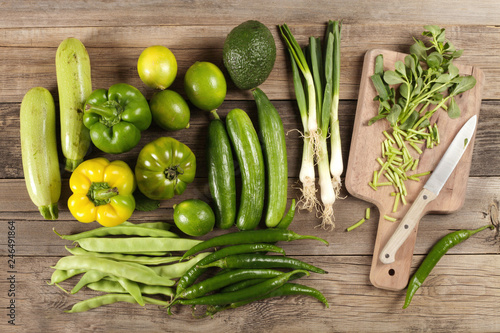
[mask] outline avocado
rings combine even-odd
[[[276,45],[272,34],[268,28],[259,21],[250,20],[240,24],[232,29],[226,38],[223,48],[223,62],[233,82],[238,88],[243,90],[255,88],[264,82],[270,74],[273,68],[276,58]]]

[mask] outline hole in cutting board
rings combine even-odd
[[[395,270],[393,269],[389,269],[388,273],[390,276],[394,276],[395,274]]]

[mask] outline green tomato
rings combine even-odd
[[[219,107],[223,102],[226,96],[227,90],[227,84],[224,76],[221,70],[215,65],[209,62],[196,62],[186,72],[184,80],[184,89],[189,100],[198,108],[205,111],[211,111]]]
[[[135,168],[135,174],[139,190],[147,197],[154,200],[162,200],[169,199],[184,192],[188,184],[194,181],[196,170],[196,160],[195,156],[189,147],[173,138],[169,137],[161,137],[145,145],[139,153]]]
[[[188,104],[181,95],[174,91],[170,90],[163,90],[154,94],[149,103],[154,123],[155,122],[159,127],[169,131],[174,131],[189,127],[190,111]]]

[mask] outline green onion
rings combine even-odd
[[[311,211],[314,209],[318,210],[322,219],[322,228],[334,227],[334,220],[333,205],[340,190],[343,167],[338,116],[340,73],[340,27],[338,21],[328,21],[324,43],[324,50],[320,38],[310,37],[309,44],[303,51],[286,24],[280,25],[279,29],[289,51],[293,70],[294,87],[301,116],[304,133],[304,142],[302,162],[299,178],[303,186],[302,193],[302,207]],[[316,191],[314,183],[315,175],[314,166],[317,162],[320,191],[321,206],[316,198]],[[329,135],[331,139],[331,155],[329,160],[327,141]],[[307,86],[302,86],[302,78]],[[372,186],[376,189],[376,179]]]
[[[362,219],[358,221],[358,222],[351,226],[346,229],[348,233],[350,231],[351,231],[356,228],[363,224],[366,220],[367,219],[363,218]]]

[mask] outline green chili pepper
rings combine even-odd
[[[203,296],[209,292],[217,290],[221,288],[240,281],[250,279],[263,278],[267,279],[276,277],[284,273],[280,271],[271,269],[240,269],[232,270],[223,274],[217,275],[206,279],[185,289],[179,294],[175,296],[174,300],[179,298],[184,299],[191,299]]]
[[[212,316],[216,313],[228,309],[233,309],[238,307],[243,306],[255,301],[271,298],[292,295],[304,295],[313,297],[317,299],[321,302],[328,308],[329,306],[328,301],[320,291],[314,288],[299,284],[293,283],[286,283],[280,287],[262,296],[257,297],[252,299],[238,302],[231,303],[223,306],[217,305],[208,305],[205,316]]]
[[[299,260],[294,258],[283,257],[267,255],[253,254],[241,254],[239,255],[234,255],[223,258],[206,265],[200,266],[202,268],[212,267],[229,268],[285,268],[306,270],[321,274],[326,274],[327,272],[322,269]]]
[[[295,213],[296,206],[295,203],[295,199],[292,199],[292,201],[291,206],[286,215],[283,216],[283,217],[276,227],[278,229],[287,229],[293,220]]]
[[[262,229],[260,230],[240,231],[221,235],[212,238],[194,246],[183,254],[183,258],[184,258],[206,249],[213,247],[218,247],[226,245],[251,244],[252,243],[272,243],[280,241],[290,241],[304,239],[313,239],[321,241],[327,245],[329,245],[327,241],[315,236],[301,235],[289,230],[283,229]]]
[[[403,309],[408,307],[415,293],[444,254],[451,248],[467,239],[474,234],[487,228],[494,229],[494,225],[487,225],[474,230],[460,230],[450,233],[439,240],[432,248],[415,273],[411,278],[408,285],[407,292]]]
[[[307,271],[303,270],[295,270],[288,273],[284,273],[274,278],[268,279],[265,281],[256,285],[240,290],[234,292],[213,294],[192,299],[178,299],[170,303],[170,304],[167,308],[169,316],[171,313],[171,307],[176,304],[191,305],[223,305],[250,299],[259,296],[264,295],[277,288],[283,285],[295,274],[302,273],[307,275],[311,274]]]
[[[91,140],[97,148],[107,153],[116,154],[129,151],[139,143],[141,136],[141,132],[149,128],[152,121],[152,115],[147,101],[143,94],[136,88],[128,84],[121,83],[110,86],[109,90],[99,89],[93,91],[87,99],[83,119],[83,123],[90,131]]]
[[[277,252],[285,254],[284,250],[274,245],[268,244],[241,244],[243,245],[228,246],[212,253],[198,262],[198,264],[189,269],[177,282],[176,293],[177,295],[183,290],[191,285],[200,276],[209,268],[200,268],[200,266],[205,265],[229,255],[258,252]]]

